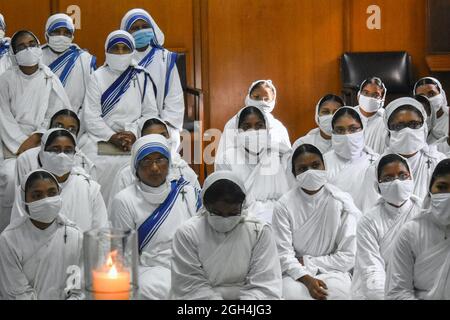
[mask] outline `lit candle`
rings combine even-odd
[[[130,290],[130,272],[123,270],[118,270],[115,262],[113,259],[118,252],[114,251],[108,257],[106,265],[99,270],[92,270],[92,281],[94,297],[95,300],[129,300]]]

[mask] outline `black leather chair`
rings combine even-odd
[[[400,52],[347,52],[343,54],[340,60],[340,67],[342,83],[342,95],[347,105],[355,106],[358,104],[357,95],[360,84],[367,78],[373,76],[380,77],[385,84],[387,89],[387,94],[385,104],[386,105],[391,101],[402,96],[411,96],[414,83],[411,65],[411,56],[406,52],[402,51]]]

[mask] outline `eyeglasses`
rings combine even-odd
[[[270,101],[274,100],[268,97],[252,96],[250,97],[253,99],[259,101],[268,102],[272,102]]]
[[[227,213],[226,217],[237,216],[241,216],[243,204],[241,204],[238,210],[231,212]],[[223,217],[226,216],[222,213],[216,211],[210,210],[208,209],[209,214],[213,216],[219,216]]]
[[[410,179],[410,174],[404,173],[401,174],[397,176],[388,176],[384,177],[378,181],[381,183],[392,182],[396,180],[397,179],[401,181],[404,181]]]
[[[159,167],[160,166],[167,165],[169,162],[170,161],[166,158],[160,158],[152,160],[150,159],[145,159],[139,162],[139,164],[140,166],[145,168],[152,167],[154,164]]]
[[[391,124],[390,126],[391,130],[395,131],[399,131],[405,128],[418,129],[422,127],[423,125],[423,123],[418,121],[409,121],[411,122],[403,123],[399,123]]]
[[[347,128],[342,127],[338,127],[333,130],[333,134],[334,133],[338,135],[342,135],[351,134],[361,131],[363,129],[359,126],[351,126]]]
[[[61,124],[57,124],[52,128],[59,128],[64,129],[68,131],[74,135],[78,134],[77,133],[77,129],[72,127],[66,128]]]
[[[55,154],[63,153],[68,155],[72,155],[75,154],[75,150],[73,149],[63,149],[57,147],[53,147],[48,149],[45,151],[52,153],[57,153]]]
[[[21,44],[17,45],[15,49],[16,53],[17,53],[28,48],[33,48],[38,47],[38,43],[34,42],[35,43],[27,44]]]
[[[364,91],[362,92],[361,93],[361,94],[367,97],[369,97],[377,99],[382,99],[382,95],[381,95],[377,92],[369,93],[371,92]]]

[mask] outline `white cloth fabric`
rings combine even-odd
[[[330,184],[326,184],[319,192],[313,195],[309,195],[299,188],[293,188],[279,200],[274,210],[273,223],[283,275],[283,297],[287,299],[312,299],[304,284],[296,280],[306,275],[315,277],[322,273],[331,277],[332,281],[328,282],[326,277],[322,279],[326,284],[330,294],[328,299],[350,299],[350,287],[351,282],[349,272],[353,268],[356,250],[356,224],[361,214],[354,204],[349,194],[342,191]],[[303,257],[304,265],[299,262],[299,257]]]
[[[80,115],[80,108],[82,107],[90,77],[94,71],[91,67],[91,62],[94,57],[86,51],[83,51],[76,61],[74,66],[67,79],[65,87],[64,87],[74,111]],[[49,65],[65,52],[59,53],[53,52],[48,45],[43,45],[43,52],[42,61],[45,65]],[[59,77],[64,68],[60,68],[55,74]]]
[[[382,108],[377,111],[374,115],[369,118],[365,117],[361,112],[359,106],[355,107],[359,114],[360,114],[364,129],[364,134],[366,146],[370,147],[375,153],[381,154],[385,151],[386,147],[386,140],[388,133],[387,129],[383,120],[385,110]]]
[[[364,181],[361,179],[366,173],[371,164],[375,162],[379,157],[379,155],[366,146],[362,152],[361,157],[351,160],[347,160],[341,157],[333,150],[330,151],[324,155],[325,167],[329,176],[329,182],[345,192],[348,192],[352,197],[357,207],[363,212],[362,200],[365,196],[365,194],[361,194],[361,187]]]
[[[309,144],[313,145],[319,149],[322,154],[326,153],[332,149],[332,145],[331,138],[328,140],[323,138],[321,134],[320,135],[320,130],[319,128],[315,128],[308,132],[305,136],[301,137],[294,142],[292,148],[294,150],[299,146],[303,144]]]
[[[177,228],[190,218],[196,214],[197,193],[191,186],[186,185],[181,193],[176,200],[168,216],[161,225],[150,241],[143,250],[140,256],[139,271],[139,289],[140,297],[146,299],[167,299],[171,285],[170,266],[172,255],[172,239]],[[134,229],[138,229],[143,222],[152,214],[159,205],[151,203],[145,200],[141,194],[142,190],[138,184],[134,183],[117,194],[112,203],[110,214],[111,223],[113,227],[127,230]]]
[[[225,153],[222,158],[216,158],[215,171],[224,170],[228,170],[232,172],[243,180],[245,185],[247,198],[249,205],[249,212],[261,220],[266,222],[271,223],[274,204],[281,196],[289,190],[290,186],[290,181],[286,172],[288,155],[287,150],[269,149],[264,150],[258,157],[249,153],[242,147],[229,148]]]
[[[352,282],[352,293],[353,299],[359,299],[380,300],[384,299],[385,291],[386,270],[392,255],[393,245],[401,227],[407,222],[415,217],[420,213],[422,202],[418,197],[412,195],[400,208],[396,208],[389,204],[383,199],[379,200],[374,208],[364,215],[358,223],[356,240],[357,244],[356,259]]]
[[[96,228],[101,228],[109,226],[108,216],[105,203],[100,192],[100,185],[82,171],[75,167],[65,182],[60,184],[61,188],[61,195],[63,203],[63,211],[65,216],[84,232]],[[27,162],[20,160],[18,163],[16,181],[16,198],[21,186],[24,182],[23,179],[31,172],[41,167],[37,160],[37,155],[34,161]],[[24,213],[20,209],[20,205],[15,201],[12,209],[11,218],[11,222],[21,218]],[[30,165],[30,167],[25,167],[25,165]]]
[[[14,198],[14,176],[15,158],[4,160],[3,148],[7,148],[11,152],[15,154],[26,139],[34,133],[42,133],[47,130],[51,116],[61,109],[71,109],[70,102],[58,77],[54,74],[44,65],[40,63],[38,71],[31,75],[26,75],[16,66],[10,68],[0,76],[0,201],[1,221],[8,221]],[[4,229],[0,224],[0,230]]]
[[[0,56],[0,75],[2,74],[11,67],[12,67],[12,63],[11,58],[8,52],[2,56]],[[1,39],[0,41],[2,41]]]
[[[386,299],[428,299],[435,300],[450,299],[450,227],[438,224],[429,211],[424,211],[421,215],[403,226],[399,233],[393,249],[392,256],[387,272],[386,282]]]
[[[218,232],[211,227],[207,220],[207,214],[205,210],[203,213],[191,219],[178,229],[173,240],[172,281],[171,298],[178,299],[201,300],[265,300],[281,299],[281,271],[274,238],[270,226],[250,217],[244,217],[241,221],[232,231],[225,233]]]
[[[57,219],[45,230],[41,230],[33,225],[28,216],[24,216],[8,226],[0,236],[0,273],[5,276],[0,277],[0,297],[4,299],[19,300],[49,300],[80,299],[84,296],[79,288],[67,288],[67,280],[71,273],[67,272],[70,266],[82,267],[82,232],[63,216],[59,215]]]
[[[169,51],[163,47],[164,43],[164,34],[153,19],[148,12],[142,9],[132,9],[126,13],[121,22],[121,29],[124,30],[128,20],[137,14],[141,14],[147,17],[150,21],[156,37],[156,41],[160,47],[155,53],[152,60],[147,69],[154,82],[157,89],[156,100],[158,111],[157,115],[176,129],[173,137],[176,142],[177,149],[179,145],[179,133],[182,129],[183,125],[185,107],[184,102],[184,97],[177,66],[174,66],[169,79],[168,92],[165,94],[165,85],[167,74],[167,65],[169,61],[168,57]],[[139,62],[153,49],[150,45],[146,50],[142,52],[136,51],[135,56],[135,60]]]
[[[237,146],[238,142],[237,141],[239,116],[242,110],[242,109],[226,123],[216,151],[216,158],[222,158],[227,149],[231,149]],[[280,143],[290,148],[291,144],[288,132],[285,126],[270,113],[263,112],[267,120],[266,126],[272,139],[273,143]]]
[[[438,151],[444,154],[448,157],[450,157],[450,146],[448,142],[448,136],[445,136],[435,142],[434,145],[436,145]]]
[[[436,146],[429,146],[427,145],[415,155],[406,159],[411,170],[412,175],[414,178],[414,189],[413,194],[423,200],[428,192],[429,183],[435,167],[441,160],[445,159],[445,155],[437,151]],[[360,209],[364,212],[367,212],[374,207],[380,196],[376,188],[376,162],[368,168],[363,176],[357,176],[362,183],[360,186],[360,191],[356,197],[355,201],[361,205]],[[382,156],[392,153],[388,148]]]
[[[182,176],[187,181],[195,188],[199,190],[201,189],[198,179],[197,175],[192,169],[181,157],[178,153],[172,152],[171,157],[171,166],[169,174],[170,178],[168,179],[178,179]],[[136,178],[133,173],[129,164],[125,164],[118,172],[114,179],[113,184],[111,188],[110,198],[108,203],[110,207],[115,196],[121,191],[135,182]]]
[[[123,165],[129,161],[130,156],[114,156],[98,155],[97,141],[108,141],[113,134],[123,131],[132,131],[137,138],[138,134],[137,131],[140,120],[157,115],[155,98],[151,84],[147,83],[147,92],[142,103],[142,95],[144,91],[144,72],[137,75],[136,80],[132,80],[129,88],[123,95],[113,110],[104,118],[101,117],[101,96],[107,89],[120,75],[118,72],[112,70],[107,66],[102,66],[94,72],[87,90],[83,111],[84,118],[87,134],[85,143],[80,142],[82,151],[93,161],[96,167],[97,180],[102,187],[102,194],[105,200],[109,199],[112,183],[118,171]]]

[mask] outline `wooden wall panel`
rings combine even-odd
[[[412,56],[415,76],[420,77],[429,73],[425,60],[426,50],[426,0],[351,0],[351,26],[350,49],[354,51],[408,51]],[[366,12],[368,5],[378,5],[381,10],[381,30],[369,30],[366,25],[366,21],[369,15]]]
[[[278,99],[274,114],[287,126],[292,140],[304,134],[314,126],[314,108],[319,97],[328,92],[339,92],[340,88],[338,58],[343,50],[343,1],[317,0],[282,0],[278,1],[266,0],[208,0],[209,68],[209,111],[210,127],[223,130],[224,123],[242,107],[249,84],[256,79],[272,79],[278,90]]]
[[[27,29],[36,34],[42,43],[45,43],[44,30],[46,21],[51,11],[51,4],[49,0],[31,1],[33,0],[0,0],[0,12],[5,18],[7,26],[7,36],[12,36],[17,31],[23,29]]]

